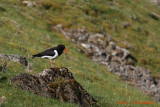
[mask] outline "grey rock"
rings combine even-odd
[[[36,2],[26,1],[22,1],[22,4],[25,6],[31,7],[36,6]]]
[[[87,49],[91,47],[89,46],[91,45],[87,44],[82,43],[81,46]]]
[[[22,55],[12,54],[0,54],[0,57],[3,58],[5,57],[5,59],[15,62],[18,62],[25,65],[26,67],[28,64],[27,59],[23,56]]]
[[[130,53],[130,51],[124,48],[121,48],[122,52],[123,50],[123,55],[122,60],[124,60]]]

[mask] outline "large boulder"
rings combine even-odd
[[[77,104],[83,107],[89,107],[94,104],[96,104],[96,100],[77,82],[72,75],[72,73],[65,68],[57,68],[55,69],[47,69],[45,70],[41,73],[33,75],[27,73],[23,73],[17,76],[13,77],[10,78],[11,83],[24,90],[26,90],[32,92],[32,93],[47,97],[52,98],[58,99],[63,102],[71,102],[75,104]]]

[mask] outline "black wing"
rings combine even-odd
[[[55,54],[54,50],[57,49],[55,47],[53,48],[51,48],[40,53],[33,55],[33,58],[37,57],[48,56],[54,56]]]

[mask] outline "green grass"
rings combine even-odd
[[[159,21],[152,19],[149,15],[150,12],[154,12],[158,14],[160,9],[159,7],[153,5],[148,1],[144,0],[138,1],[140,0],[120,0],[113,2],[113,0],[83,0],[79,1],[71,2],[64,0],[51,0],[49,4],[58,4],[54,7],[56,5],[52,5],[52,8],[46,10],[48,15],[44,16],[44,18],[50,26],[53,26],[60,23],[66,28],[80,28],[84,25],[88,31],[95,32],[101,32],[101,28],[110,35],[111,35],[114,40],[117,41],[118,45],[129,49],[134,57],[138,60],[137,65],[140,65],[145,67],[151,70],[154,76],[155,75],[156,75],[159,70],[159,62],[160,64],[159,56],[160,38],[159,34],[160,32],[159,28],[160,26]],[[122,26],[124,22],[126,22],[130,23],[130,26],[126,29],[122,27]],[[129,48],[124,42],[126,41],[131,44],[133,48]],[[58,14],[61,13],[63,14]]]
[[[119,78],[112,74],[108,72],[105,67],[93,62],[88,58],[81,53],[75,48],[73,43],[68,42],[61,34],[52,31],[51,27],[57,24],[62,23],[64,27],[73,29],[78,28],[84,26],[90,31],[95,32],[100,32],[100,28],[103,27],[106,32],[112,35],[115,40],[120,41],[127,41],[131,43],[134,47],[133,49],[130,49],[132,53],[138,60],[138,64],[150,68],[155,75],[159,69],[158,65],[160,61],[157,57],[158,57],[159,47],[159,29],[160,24],[156,21],[150,18],[147,14],[151,11],[158,12],[158,8],[156,6],[152,6],[144,2],[137,0],[133,1],[127,0],[120,0],[115,3],[112,2],[112,0],[85,0],[72,2],[68,2],[68,0],[41,0],[43,5],[39,5],[36,7],[28,7],[22,6],[19,0],[10,0],[6,1],[0,1],[0,3],[6,11],[0,11],[0,53],[13,54],[20,54],[27,57],[27,52],[30,56],[33,54],[43,51],[44,49],[52,47],[62,43],[66,45],[66,49],[72,54],[70,55],[65,53],[60,57],[54,61],[54,67],[68,67],[73,74],[76,80],[98,101],[98,105],[103,107],[116,106],[124,107],[124,104],[117,105],[116,103],[123,100],[127,102],[134,101],[153,101],[152,99],[140,91],[128,85],[128,83],[119,80]],[[24,91],[13,86],[8,82],[8,78],[19,74],[25,72],[25,68],[20,64],[8,61],[6,73],[0,75],[0,77],[7,77],[7,80],[0,82],[0,97],[5,95],[7,99],[2,106],[7,107],[29,107],[38,107],[43,106],[47,107],[51,106],[58,107],[62,107],[66,106],[70,107],[75,105],[67,103],[62,103],[57,100],[55,100],[35,95],[29,92]],[[49,61],[44,59],[38,59],[38,58],[33,61],[32,69],[33,69],[31,73],[38,73],[46,68],[50,68]],[[131,26],[127,29],[123,29],[120,25],[124,22],[130,22]],[[152,105],[134,104],[129,106],[142,107],[150,106]],[[133,14],[137,15],[135,19],[130,19]],[[122,42],[119,42],[119,45],[126,47]],[[154,107],[160,106],[160,105],[155,102]],[[150,40],[149,47],[147,44],[148,40]],[[145,31],[149,32],[149,35],[146,35]],[[45,8],[49,5],[49,9]],[[113,29],[117,26],[117,30]],[[29,59],[30,63],[33,60]]]

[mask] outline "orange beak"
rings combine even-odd
[[[65,51],[69,54],[70,54],[65,48],[64,51]]]

